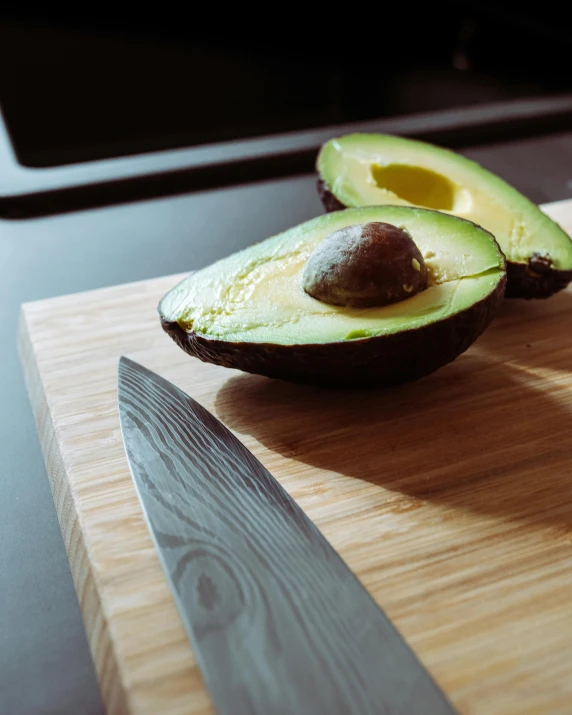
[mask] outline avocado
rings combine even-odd
[[[430,209],[388,205],[348,209],[327,213],[243,249],[189,275],[164,296],[157,307],[162,327],[184,351],[203,361],[284,380],[329,387],[383,387],[411,381],[435,371],[465,351],[488,326],[502,303],[506,286],[506,259],[491,233],[470,221]],[[407,261],[399,280],[409,287],[412,273],[424,275],[415,290],[405,291],[405,298],[387,303],[387,290],[380,290],[382,305],[355,306],[334,304],[327,293],[316,299],[305,290],[306,267],[316,262],[310,275],[324,273],[332,264],[330,251],[324,261],[320,249],[337,233],[339,261],[347,259],[347,235],[368,249],[354,252],[354,272],[340,272],[338,290],[351,296],[356,289],[360,292],[370,279],[369,268],[372,252],[367,240],[375,239],[392,244],[387,225],[396,229],[395,237],[399,244],[404,233],[407,239]],[[386,277],[382,270],[380,284],[384,284]]]
[[[477,163],[451,150],[414,139],[386,134],[352,133],[328,140],[322,145],[316,159],[317,187],[324,209],[329,212],[350,207],[387,204],[424,207],[465,218],[485,228],[495,236],[507,260],[507,286],[505,296],[511,298],[546,298],[565,288],[572,279],[572,238],[536,205],[505,181]]]

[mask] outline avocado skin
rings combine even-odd
[[[512,262],[507,259],[507,284],[505,298],[532,299],[542,299],[547,298],[566,288],[572,280],[572,270],[561,270],[550,267],[545,267],[540,274],[537,267],[531,274],[530,265],[521,263]],[[348,208],[336,198],[322,178],[318,176],[317,183],[317,190],[323,206],[327,213]]]
[[[333,194],[325,182],[321,177],[318,177],[317,182],[317,188],[318,194],[326,212],[330,212],[347,208],[347,207],[338,200]]]
[[[566,288],[572,280],[572,270],[561,270],[550,267],[539,273],[538,268],[531,270],[531,264],[515,263],[507,261],[507,286],[505,298],[534,299],[545,299]]]
[[[175,322],[166,320],[160,313],[162,328],[186,353],[202,361],[282,380],[330,388],[378,388],[395,386],[422,378],[450,362],[463,353],[490,324],[503,301],[506,288],[506,272],[493,292],[462,312],[443,320],[414,329],[393,334],[362,339],[321,344],[289,345],[224,341],[206,338],[195,333],[185,331]]]

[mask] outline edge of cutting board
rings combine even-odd
[[[66,469],[37,364],[34,360],[34,351],[23,311],[19,320],[18,347],[26,385],[36,424],[37,430],[58,519],[95,667],[103,700],[110,715],[128,713],[127,697],[119,671],[120,667],[115,656],[115,651],[104,612],[91,561],[88,556],[85,535],[72,493],[71,486],[66,474]]]

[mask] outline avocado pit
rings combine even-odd
[[[392,304],[413,296],[427,287],[427,272],[422,253],[407,230],[385,222],[370,222],[363,224],[356,224],[343,227],[329,235],[315,248],[305,265],[301,278],[304,291],[312,297],[325,303],[356,308],[365,308]]]

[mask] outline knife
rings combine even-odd
[[[118,369],[118,404],[124,445],[138,497],[194,655],[218,714],[228,715],[452,715],[456,711],[391,621],[312,521],[256,457],[218,419],[187,394],[157,374],[122,355]]]

